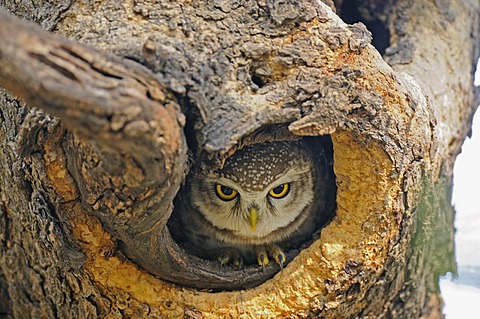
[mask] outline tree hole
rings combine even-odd
[[[270,250],[270,244],[277,244],[286,257],[267,251],[269,263],[266,267],[283,267],[302,250],[318,239],[322,229],[334,218],[336,207],[336,184],[333,169],[333,144],[329,135],[319,137],[305,137],[300,140],[253,143],[240,148],[227,158],[223,167],[206,169],[206,162],[201,160],[194,164],[174,202],[175,209],[169,221],[168,226],[174,240],[187,252],[202,259],[212,261],[212,267],[228,267],[239,270],[246,267],[257,267],[261,271],[258,249],[265,245]],[[269,214],[273,214],[269,223],[279,223],[275,230],[280,234],[282,226],[286,231],[291,223],[302,220],[296,216],[285,225],[281,225],[279,220],[293,218],[289,214],[295,206],[286,207],[295,199],[289,196],[302,196],[306,191],[303,180],[290,180],[287,176],[293,168],[278,169],[274,163],[280,157],[299,158],[306,155],[312,156],[315,172],[307,172],[305,176],[313,176],[314,192],[311,202],[303,203],[301,211],[315,207],[312,216],[299,223],[298,230],[309,232],[301,235],[293,231],[284,237],[270,237],[265,230],[267,240],[247,238],[243,244],[235,239],[228,237],[249,230],[260,233],[269,227],[261,225],[266,212],[261,210],[271,207]],[[292,188],[280,196],[276,193],[270,196],[268,190],[278,187],[276,178],[282,186]],[[299,164],[305,163],[298,159],[295,169],[299,171],[306,168]],[[228,196],[215,194],[216,189],[224,192],[228,187]],[[234,214],[242,217],[230,219],[231,223],[224,221]],[[269,163],[261,163],[264,153]],[[266,184],[265,188],[259,184],[256,189],[255,181]],[[272,169],[271,174],[261,171],[267,168]],[[273,157],[269,148],[279,153]],[[245,223],[236,228],[235,223]],[[311,223],[307,228],[301,223]],[[283,154],[291,149],[292,154]],[[212,248],[217,243],[219,250]],[[238,175],[233,175],[238,167]],[[229,226],[236,230],[230,232]],[[296,147],[305,147],[304,151]],[[282,163],[285,167],[289,167],[287,163]]]
[[[253,74],[255,75],[252,75],[251,79],[254,84],[259,88],[261,88],[264,84],[264,83],[260,76]]]
[[[385,50],[390,46],[390,33],[384,22],[378,18],[372,18],[374,17],[383,16],[377,12],[387,12],[389,7],[391,7],[391,1],[386,1],[382,4],[371,8],[361,0],[344,0],[341,6],[339,14],[344,21],[349,24],[360,22],[364,23],[367,28],[373,35],[372,43],[379,53],[383,55],[385,54]],[[374,10],[377,14],[372,14]]]

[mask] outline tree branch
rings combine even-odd
[[[164,175],[162,168],[147,161],[158,162],[154,158],[163,157],[167,167],[173,165],[178,159],[178,154],[184,154],[185,148],[182,129],[184,119],[173,97],[149,70],[137,63],[104,54],[99,51],[42,31],[34,24],[20,21],[4,11],[0,11],[0,37],[2,45],[0,49],[0,84],[30,105],[40,107],[46,111],[61,118],[65,127],[90,139],[94,139],[103,144],[133,154],[145,170],[149,171],[147,183],[157,184],[160,177]]]
[[[186,171],[186,143],[183,134],[184,117],[173,97],[148,69],[134,62],[107,55],[99,51],[43,31],[33,24],[21,21],[0,10],[0,84],[31,105],[40,107],[46,111],[61,118],[63,126],[87,140],[95,140],[94,144],[73,140],[65,142],[66,153],[76,160],[69,162],[69,171],[73,174],[83,202],[95,216],[99,216],[107,230],[121,241],[121,246],[126,255],[146,269],[164,279],[185,284],[211,288],[230,287],[252,287],[264,281],[278,271],[278,266],[271,266],[264,273],[252,268],[245,271],[242,277],[232,270],[219,269],[212,262],[204,261],[187,254],[173,241],[167,228],[166,223],[173,209],[172,203]],[[91,163],[85,158],[96,158]],[[287,259],[294,258],[292,252]]]

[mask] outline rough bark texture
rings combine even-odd
[[[93,317],[290,318],[388,318],[441,317],[441,298],[436,286],[439,273],[454,269],[452,211],[449,201],[453,162],[470,127],[474,106],[472,70],[478,55],[479,4],[475,1],[390,1],[388,7],[369,0],[357,5],[359,14],[381,22],[390,35],[384,58],[369,44],[370,34],[362,24],[346,25],[328,6],[318,1],[279,2],[273,1],[156,1],[122,2],[112,0],[100,3],[58,2],[34,8],[5,1],[0,3],[14,13],[100,51],[43,32],[0,13],[0,85],[25,101],[29,108],[4,92],[0,97],[0,314],[16,318]],[[289,254],[290,264],[281,272],[272,264],[264,273],[252,266],[241,271],[220,267],[192,256],[172,240],[167,222],[173,210],[173,200],[190,165],[217,165],[242,145],[264,141],[328,134],[331,139],[337,188],[336,216],[307,249]],[[354,0],[334,3],[340,11],[350,10]]]

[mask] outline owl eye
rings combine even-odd
[[[290,187],[289,183],[285,183],[271,189],[268,194],[272,197],[275,198],[279,199],[284,197],[289,193]]]
[[[228,201],[233,200],[238,194],[239,193],[235,190],[227,186],[217,183],[215,187],[216,194],[221,200]]]

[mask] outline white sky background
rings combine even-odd
[[[457,231],[455,237],[458,278],[448,276],[440,281],[440,286],[445,304],[444,313],[447,319],[480,319],[480,109],[476,112],[473,122],[472,137],[466,139],[463,145],[461,154],[457,157],[454,168],[454,184],[452,201],[456,211],[456,215],[454,224]],[[480,85],[480,75],[477,68],[475,85]]]

